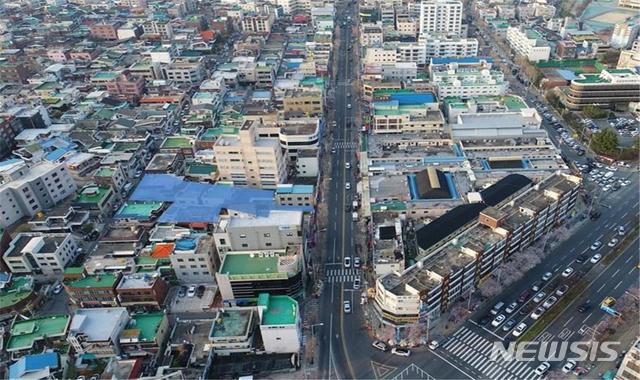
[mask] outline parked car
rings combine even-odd
[[[372,343],[372,345],[373,347],[384,352],[388,351],[388,345],[381,341],[377,340]]]
[[[359,277],[356,277],[354,280],[353,285],[353,289],[356,290],[360,289],[361,283],[361,281]]]
[[[509,331],[513,328],[516,323],[516,320],[512,319],[510,319],[503,325],[502,329],[504,332],[508,332]]]
[[[181,286],[178,292],[178,297],[182,298],[186,296],[187,287],[185,286]]]
[[[590,249],[594,251],[600,249],[602,246],[602,242],[598,240],[591,245]]]
[[[562,272],[562,276],[566,278],[571,276],[573,274],[574,270],[573,268],[569,267],[568,267]]]
[[[498,302],[498,303],[494,305],[490,312],[493,315],[497,315],[499,312],[504,306],[505,305],[504,302]]]
[[[350,268],[351,266],[351,257],[347,257],[349,256],[345,257],[344,258],[343,263],[345,268]]]
[[[544,308],[540,307],[539,307],[531,314],[531,318],[535,320],[539,319],[542,314],[544,314],[545,310]]]
[[[588,256],[586,254],[582,254],[578,256],[577,255],[576,262],[578,263],[582,263],[588,260]]]
[[[491,323],[491,324],[493,327],[497,327],[501,325],[505,320],[506,318],[504,314],[499,314],[501,315],[496,316]]]
[[[619,240],[617,238],[613,238],[607,243],[608,247],[614,247],[618,244]]]
[[[518,306],[518,303],[516,302],[511,302],[513,303],[509,304],[505,310],[506,313],[509,314],[510,314],[515,311]]]
[[[349,300],[345,300],[343,304],[343,307],[344,313],[348,314],[351,313],[351,305]]]
[[[617,231],[619,236],[624,236],[625,234],[625,227],[623,226],[619,226]],[[624,183],[626,183],[625,181]]]
[[[519,304],[520,303],[524,303],[531,295],[531,293],[529,290],[525,290],[525,291],[521,293],[518,299]]]
[[[512,334],[513,336],[518,337],[527,329],[527,325],[525,323],[521,323],[513,330]]]
[[[395,355],[408,357],[411,355],[411,351],[409,349],[403,348],[394,347],[391,351],[391,353]]]
[[[542,376],[548,371],[551,366],[550,363],[546,362],[542,362],[534,371],[534,373],[538,376]]]
[[[361,265],[361,261],[360,257],[355,257],[354,260],[354,268],[359,268]]]
[[[564,284],[557,288],[555,292],[556,296],[560,297],[564,295],[567,291],[569,288],[570,287],[566,284]]]
[[[191,298],[196,296],[196,286],[194,285],[192,285],[188,287],[187,293],[187,297]]]
[[[545,281],[547,281],[552,278],[553,274],[551,272],[547,272],[542,276],[542,280]]]
[[[204,285],[199,285],[196,290],[196,296],[200,298],[204,295],[206,288]]]
[[[576,366],[577,364],[575,360],[568,360],[562,368],[562,372],[567,374],[571,372]]]
[[[551,308],[555,303],[558,300],[557,297],[553,296],[551,296],[544,302],[542,306],[547,309]]]
[[[602,257],[602,255],[600,254],[595,254],[590,260],[590,262],[594,264],[598,262]]]
[[[583,313],[587,311],[591,308],[591,305],[589,301],[587,301],[578,307],[578,312]]]
[[[540,281],[538,281],[533,284],[531,289],[535,292],[539,291],[542,285],[542,282]]]
[[[545,298],[546,294],[545,292],[540,292],[534,296],[533,301],[533,302],[538,303],[542,301]]]

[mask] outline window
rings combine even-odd
[[[240,238],[244,239],[248,236],[246,234],[240,234]]]
[[[267,238],[271,236],[270,233],[265,233],[263,236]]]

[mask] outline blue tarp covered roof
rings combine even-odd
[[[17,379],[22,377],[31,372],[38,371],[47,368],[54,370],[58,368],[58,354],[54,352],[49,353],[45,353],[25,356],[21,358],[15,363],[9,367],[9,379]]]
[[[396,93],[390,95],[390,100],[397,101],[399,105],[412,105],[428,103],[433,103],[436,101],[434,93]]]
[[[146,174],[130,197],[130,201],[170,202],[171,206],[161,215],[158,222],[178,223],[197,222],[214,223],[218,221],[220,210],[224,208],[259,216],[267,216],[271,210],[297,210],[310,212],[314,209],[310,207],[288,206],[277,205],[274,201],[274,192],[269,190],[263,190],[185,181],[175,176],[166,174]]]

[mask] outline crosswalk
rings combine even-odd
[[[331,283],[352,282],[358,277],[360,277],[360,270],[352,268],[346,269],[345,267],[340,269],[326,269],[326,278],[327,282]]]
[[[333,144],[333,146],[337,149],[354,149],[357,147],[357,143],[355,142],[349,141],[351,142],[342,141],[338,141]]]
[[[527,380],[540,378],[534,372],[533,363],[513,360],[507,362],[503,357],[499,357],[494,361],[491,360],[491,354],[493,342],[474,332],[465,326],[456,331],[453,335],[443,346],[445,350],[465,363],[483,374],[489,379],[522,379]]]

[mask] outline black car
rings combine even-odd
[[[595,211],[590,214],[590,219],[592,220],[596,220],[601,216],[601,212],[599,211]]]
[[[201,299],[204,294],[206,289],[204,285],[199,285],[196,290],[196,296]]]
[[[591,306],[589,301],[588,303],[588,301],[579,306],[578,311],[578,312],[583,313],[589,310]]]
[[[580,254],[576,259],[577,264],[578,263],[582,263],[587,261],[588,257],[588,256],[584,254]]]

